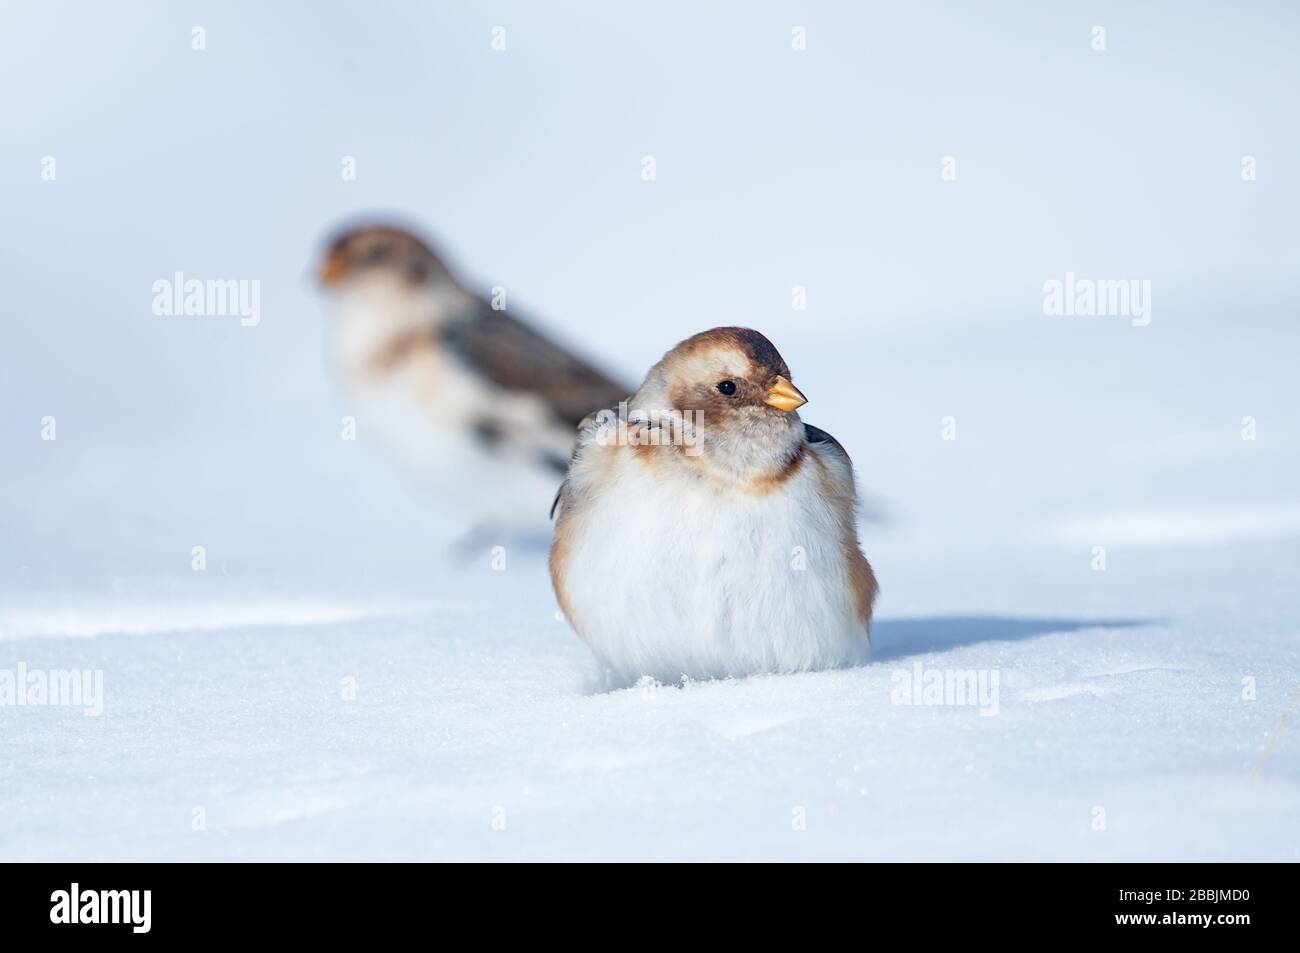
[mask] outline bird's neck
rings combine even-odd
[[[803,448],[802,424],[793,414],[781,419],[764,418],[750,424],[733,424],[711,427],[704,421],[698,441],[700,452],[697,458],[715,478],[741,486],[765,484],[782,478],[798,460]]]
[[[681,467],[725,484],[741,486],[768,482],[789,473],[792,462],[800,458],[804,445],[804,427],[795,413],[774,417],[765,415],[752,419],[710,420],[707,413],[672,408],[667,400],[653,388],[644,388],[629,401],[628,412],[630,419],[639,419],[659,428],[665,436],[663,449],[671,453]]]

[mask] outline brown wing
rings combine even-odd
[[[466,313],[448,323],[442,333],[446,348],[496,385],[511,391],[535,394],[549,406],[557,418],[575,428],[590,412],[616,405],[632,392],[508,313],[492,309],[487,302],[480,301]]]
[[[843,446],[829,433],[809,424],[805,424],[806,439],[816,452],[836,461],[842,470],[832,478],[828,469],[821,470],[827,479],[824,485],[824,495],[833,499],[838,497],[846,508],[844,515],[842,544],[848,567],[849,580],[859,617],[869,632],[874,602],[878,592],[878,585],[873,570],[861,550],[854,515],[856,490],[851,461]]]
[[[866,522],[879,525],[890,525],[892,521],[889,502],[880,496],[870,494],[864,495],[859,492],[857,496],[857,507],[860,517]],[[845,464],[852,469],[852,463],[847,452],[837,439],[827,432],[805,422],[805,435],[809,444],[817,445],[831,455],[842,459]]]

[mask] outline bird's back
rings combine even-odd
[[[542,401],[558,421],[573,429],[592,411],[613,406],[628,396],[629,391],[560,344],[556,343],[505,311],[492,309],[487,302],[477,301],[474,306],[444,326],[439,333],[447,350],[495,385],[510,393],[531,395]]]
[[[549,506],[573,451],[578,421],[590,410],[622,399],[627,393],[605,375],[515,317],[493,310],[485,300],[455,287],[417,295],[378,281],[344,296],[337,316],[336,353],[355,408],[359,431],[377,436],[415,479],[474,522],[544,530]]]

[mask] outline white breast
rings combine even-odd
[[[576,630],[610,669],[629,681],[646,674],[665,681],[830,668],[865,660],[870,646],[847,577],[839,512],[818,493],[817,463],[810,450],[799,471],[778,489],[764,494],[726,491],[714,483],[668,480],[648,468],[643,458],[620,447],[614,466],[601,480],[607,491],[585,501],[566,530],[563,558],[563,600]]]

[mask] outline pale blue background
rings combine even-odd
[[[1300,9],[1290,3],[648,3],[4,3],[0,23],[0,664],[105,669],[105,717],[52,708],[0,711],[0,857],[507,857],[1293,859],[1300,840],[1300,745],[1284,734],[1257,787],[1246,780],[1300,679],[1298,318]],[[751,324],[776,341],[810,400],[804,416],[844,441],[881,522],[863,525],[863,544],[882,581],[876,663],[859,670],[664,689],[651,706],[636,692],[589,696],[587,652],[556,617],[543,569],[511,554],[509,572],[448,568],[444,554],[455,518],[367,446],[338,439],[347,405],[326,370],[322,310],[309,273],[322,240],[342,219],[386,209],[424,227],[476,285],[508,287],[511,305],[631,381],[681,337],[716,324]],[[1003,672],[1003,717],[891,706],[890,670],[912,663]],[[153,316],[151,284],[174,273],[262,282],[262,324]],[[1152,281],[1154,319],[1044,317],[1041,285],[1065,276]],[[791,804],[808,806],[808,833],[791,837]],[[487,826],[497,804],[510,810],[509,837]],[[209,834],[190,830],[193,806],[209,808]],[[808,311],[790,310],[791,285],[807,286]],[[1089,827],[1095,805],[1110,811],[1108,835]],[[356,702],[339,700],[342,677],[360,679]],[[58,441],[40,441],[42,417],[57,417]],[[792,26],[807,27],[808,50],[790,50]],[[207,547],[208,571],[191,572],[193,546]],[[1257,158],[1258,181],[1241,181],[1242,156]],[[340,179],[342,156],[356,156],[358,180]],[[640,180],[645,154],[657,158],[658,181]],[[207,28],[207,51],[191,50],[192,26]],[[1091,50],[1092,26],[1106,27],[1107,51]],[[939,439],[945,416],[957,418],[958,440]],[[957,181],[939,178],[946,155],[957,157]],[[57,159],[57,181],[40,180],[45,155]],[[507,51],[489,47],[495,25],[506,27]],[[1257,418],[1258,440],[1239,437],[1246,415]]]
[[[6,453],[2,567],[69,565],[69,548],[89,556],[109,530],[129,537],[174,503],[175,517],[226,527],[250,515],[307,530],[317,522],[309,488],[328,481],[341,406],[323,369],[321,311],[307,272],[319,241],[340,219],[388,209],[427,229],[478,284],[506,284],[513,303],[632,381],[676,339],[719,322],[755,325],[776,340],[812,401],[805,416],[849,442],[867,488],[931,549],[1001,530],[1039,538],[1039,523],[1153,506],[1294,509],[1297,451],[1295,358],[1300,149],[1295,7],[1276,5],[951,4],[944,8],[785,3],[583,4],[46,3],[5,3],[0,62],[4,117],[0,172],[4,218],[0,430]],[[154,317],[149,286],[177,269],[194,276],[260,279],[263,324]],[[1151,279],[1154,322],[1043,317],[1041,284],[1070,270],[1083,277]],[[58,448],[37,441],[45,414],[59,419]],[[958,417],[958,443],[937,440],[941,417]],[[1258,418],[1259,441],[1242,445],[1242,416]],[[640,158],[655,155],[659,181],[641,182]],[[793,284],[808,287],[808,311],[790,310]],[[791,26],[807,27],[808,50],[790,50]],[[40,181],[42,156],[57,158],[58,181]],[[358,180],[341,181],[341,156],[357,157]],[[940,180],[942,156],[957,157],[957,182]],[[1259,180],[1242,182],[1239,162],[1255,155]],[[191,50],[191,26],[207,27],[207,51]],[[1107,51],[1091,50],[1091,26],[1107,28]],[[506,27],[507,52],[489,48],[493,26]]]

